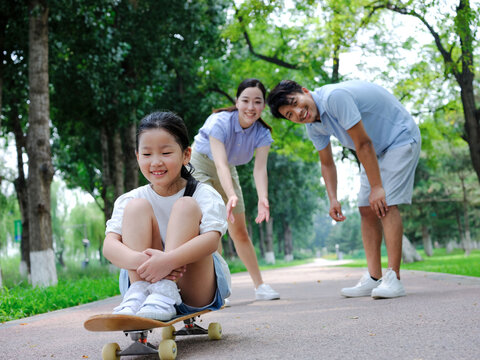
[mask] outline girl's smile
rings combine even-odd
[[[181,190],[186,185],[186,180],[181,177],[181,172],[182,166],[187,165],[190,159],[191,150],[189,148],[183,151],[172,135],[168,132],[162,129],[150,129],[142,133],[139,138],[139,149],[137,153],[137,158],[140,169],[145,178],[151,183],[154,190],[161,196],[170,196]]]

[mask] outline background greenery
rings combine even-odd
[[[211,0],[184,1],[180,0],[49,0],[49,80],[52,157],[57,176],[51,190],[53,247],[55,251],[60,288],[66,294],[65,282],[75,283],[70,276],[100,281],[100,274],[109,274],[107,263],[101,254],[105,222],[109,218],[115,198],[133,186],[144,183],[135,166],[132,131],[139,119],[155,109],[172,109],[185,119],[192,139],[212,110],[232,103],[238,83],[246,77],[258,77],[270,91],[280,79],[293,79],[310,89],[344,80],[358,78],[379,83],[394,93],[412,114],[422,132],[422,152],[416,175],[412,206],[402,207],[405,234],[416,247],[425,249],[422,255],[425,261],[411,266],[424,266],[435,259],[440,262],[437,271],[448,272],[441,267],[456,257],[457,274],[465,269],[472,276],[480,239],[480,197],[479,176],[472,162],[472,145],[469,141],[467,108],[462,100],[467,92],[478,91],[480,10],[478,2],[459,0],[366,1],[362,0],[247,0],[243,1]],[[274,141],[268,164],[274,251],[278,261],[290,251],[285,239],[286,228],[291,232],[294,259],[300,259],[333,253],[337,244],[345,257],[362,258],[362,245],[354,189],[340,189],[345,195],[341,203],[348,220],[334,225],[330,218],[316,153],[303,127],[272,118],[267,108],[262,117],[273,126]],[[28,173],[25,145],[28,122],[28,11],[26,1],[0,1],[0,146],[10,154],[0,164],[0,260],[4,289],[0,296],[11,293],[25,301],[26,295],[19,292],[48,291],[29,288],[27,276],[19,273],[20,243],[15,240],[15,222],[22,219],[21,197],[22,169]],[[254,223],[257,199],[252,177],[252,163],[238,168],[247,207],[247,224],[260,259],[266,250],[261,235],[266,230]],[[82,284],[85,294],[52,302],[69,306],[92,299],[110,296],[115,287]],[[337,164],[353,164],[350,176],[357,176],[356,155],[333,142]],[[90,202],[74,198],[66,188],[89,195]],[[472,102],[479,123],[478,96],[476,92]],[[10,303],[15,312],[27,314],[31,310],[23,309]],[[235,258],[235,252],[225,245],[228,260]],[[83,239],[89,239],[89,246],[84,248]],[[471,79],[471,89],[464,89]],[[81,267],[88,258],[89,266]]]

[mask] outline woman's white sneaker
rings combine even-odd
[[[390,267],[382,278],[382,282],[377,288],[373,289],[371,294],[372,298],[376,299],[385,298],[392,298],[404,296],[406,295],[404,288],[400,280],[397,279],[397,275]]]
[[[278,299],[280,298],[280,294],[274,290],[269,285],[265,284],[261,284],[258,288],[255,289],[255,296],[256,300],[273,300]]]
[[[359,281],[354,287],[342,288],[341,291],[341,295],[348,297],[357,297],[370,296],[372,295],[372,291],[376,288],[381,284],[382,280],[380,279],[376,281],[372,279],[368,271],[363,274],[363,276]]]

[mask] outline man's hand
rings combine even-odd
[[[269,204],[268,199],[264,198],[263,199],[259,199],[258,204],[258,213],[255,222],[258,224],[265,220],[267,223],[269,220]]]
[[[334,221],[340,222],[344,221],[346,218],[343,214],[341,208],[341,204],[336,200],[335,200],[330,203],[330,207],[329,214]]]
[[[388,207],[386,201],[385,192],[383,188],[384,187],[374,187],[373,189],[372,187],[369,197],[369,201],[371,209],[375,212],[378,218],[381,218],[385,216],[388,210]]]

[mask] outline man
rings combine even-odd
[[[278,118],[285,118],[296,123],[305,124],[308,135],[319,154],[322,174],[324,179],[330,203],[329,215],[337,222],[345,220],[337,195],[337,174],[329,138],[334,135],[342,145],[355,151],[361,163],[361,184],[358,196],[358,204],[361,217],[361,231],[369,272],[365,273],[356,286],[342,289],[341,294],[348,297],[369,296],[376,298],[391,298],[406,295],[400,279],[400,265],[401,261],[403,226],[398,204],[411,204],[414,175],[420,152],[421,142],[420,131],[410,115],[397,99],[385,89],[377,85],[361,81],[349,81],[337,84],[326,85],[314,91],[310,91],[293,81],[283,80],[273,89],[267,100],[273,115]],[[382,278],[381,257],[382,231],[384,235],[388,257],[388,269]]]

